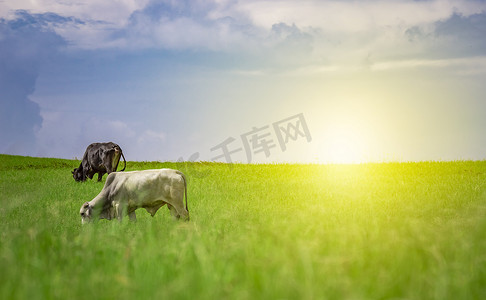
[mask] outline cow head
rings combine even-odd
[[[75,180],[76,181],[84,181],[85,179],[82,168],[75,168],[72,172],[73,177]]]
[[[80,214],[82,219],[82,224],[88,223],[91,222],[93,213],[93,208],[94,207],[90,206],[89,202],[85,202],[82,206],[80,210]]]

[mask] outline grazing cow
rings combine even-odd
[[[73,177],[76,181],[84,181],[88,178],[93,179],[94,174],[98,173],[98,181],[101,181],[102,177],[105,173],[109,174],[116,171],[121,156],[124,160],[124,168],[120,171],[124,171],[126,167],[126,161],[121,148],[116,144],[112,142],[106,143],[93,143],[88,146],[85,152],[80,166],[72,171]]]
[[[128,215],[131,221],[135,221],[136,217],[135,210],[139,208],[145,208],[153,217],[159,208],[166,204],[173,217],[179,219],[189,220],[189,214],[187,206],[187,188],[186,179],[183,173],[177,170],[169,169],[150,170],[125,172],[115,172],[108,175],[106,182],[101,192],[92,200],[83,204],[80,210],[83,224],[91,221],[95,219],[106,219],[110,220],[116,218],[121,221],[124,216]],[[184,206],[184,195],[186,201]]]

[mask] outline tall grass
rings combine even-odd
[[[19,157],[0,155],[0,299],[113,299],[398,299],[486,299],[486,161],[363,164],[359,165],[232,165],[209,163],[128,162],[127,170],[169,167],[181,169],[188,178],[188,199],[191,222],[174,222],[165,206],[153,218],[143,210],[137,210],[137,223],[101,220],[97,223],[81,227],[79,207],[97,195],[104,184],[93,181],[77,184],[70,175],[79,161]]]

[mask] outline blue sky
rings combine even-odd
[[[112,140],[121,146],[129,160],[211,160],[221,154],[220,150],[210,150],[230,138],[234,139],[228,149],[244,149],[231,156],[232,161],[246,162],[249,152],[253,162],[340,162],[486,159],[486,38],[486,3],[482,1],[225,1],[20,1],[0,1],[0,153],[67,158],[81,157],[88,143]],[[312,139],[300,135],[290,140],[284,151],[278,144],[274,123],[299,114],[303,116]],[[244,144],[242,136],[256,130],[255,143]],[[256,146],[264,140],[273,147],[266,153]]]

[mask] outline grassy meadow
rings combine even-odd
[[[82,204],[96,196],[105,184],[92,181],[77,184],[70,174],[80,161],[0,155],[0,299],[486,299],[486,161],[395,163],[348,165],[296,165],[288,164],[247,165],[243,164],[127,162],[127,171],[166,167],[182,170],[188,178],[188,202],[191,222],[173,221],[166,207],[161,208],[153,218],[143,209],[137,210],[137,223],[101,220],[95,224],[81,225],[79,210]]]

